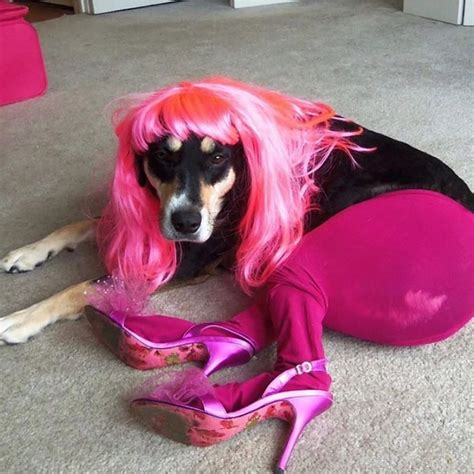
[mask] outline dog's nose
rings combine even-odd
[[[177,232],[186,234],[193,233],[197,232],[201,224],[201,213],[196,211],[183,210],[174,212],[171,217],[171,221],[173,226]]]

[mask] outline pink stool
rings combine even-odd
[[[44,94],[47,88],[47,77],[38,36],[36,30],[23,17],[29,12],[27,7],[0,2],[0,105],[4,105],[25,100]]]

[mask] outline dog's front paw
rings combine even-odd
[[[5,344],[16,344],[25,342],[32,336],[41,331],[45,324],[42,321],[32,317],[34,313],[34,307],[31,307],[24,310],[18,311],[7,316],[0,318],[0,345]]]
[[[51,258],[55,255],[55,252],[40,242],[28,245],[19,249],[9,252],[0,262],[0,269],[8,273],[18,273],[27,272],[32,270]]]

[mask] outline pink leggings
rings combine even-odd
[[[323,325],[329,328],[359,338],[378,343],[404,346],[431,343],[445,339],[466,324],[474,313],[474,214],[449,198],[433,192],[413,190],[389,193],[346,209],[315,230],[305,236],[300,246],[271,279],[270,286],[281,284],[320,298],[326,309]]]

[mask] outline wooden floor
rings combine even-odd
[[[29,11],[25,18],[28,21],[32,23],[45,21],[57,18],[66,15],[75,14],[72,8],[59,5],[52,4],[33,1],[16,1],[13,3],[20,5],[24,5],[28,7]]]

